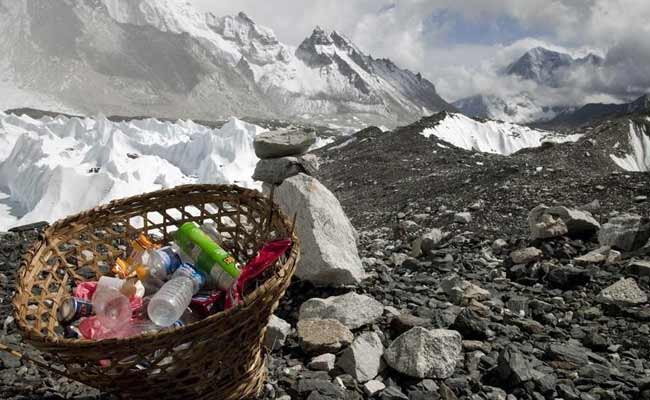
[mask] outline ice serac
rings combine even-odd
[[[509,155],[525,148],[539,147],[545,142],[570,142],[577,141],[582,135],[559,135],[552,132],[539,130],[511,123],[498,121],[478,121],[460,114],[448,113],[433,127],[424,129],[421,134],[427,138],[433,136],[460,148],[504,155]]]
[[[643,122],[630,121],[629,126],[628,145],[631,151],[623,156],[619,157],[613,154],[610,155],[611,159],[621,168],[627,171],[638,172],[643,172],[650,171],[650,116]]]
[[[315,178],[301,173],[285,180],[275,191],[275,200],[287,215],[297,215],[296,226],[296,232],[301,241],[301,259],[297,268],[296,275],[301,279],[309,281],[318,285],[331,286],[339,286],[357,284],[366,277],[357,249],[357,233],[344,212],[337,198]]]
[[[251,178],[258,159],[255,155],[253,144],[255,136],[265,129],[233,118],[219,129],[212,129],[189,121],[165,122],[154,119],[135,120],[128,122],[112,122],[104,117],[90,118],[44,118],[38,121],[27,116],[0,114],[0,198],[8,196],[11,201],[8,207],[0,207],[7,215],[0,215],[0,230],[6,230],[10,226],[44,220],[51,221],[107,202],[114,199],[189,183],[236,183],[242,186],[259,187]],[[0,204],[8,205],[5,198]]]
[[[0,89],[11,94],[14,102],[0,99],[1,108],[35,107],[53,104],[87,114],[101,112],[118,115],[160,115],[214,120],[216,116],[243,115],[247,116],[322,119],[341,115],[361,117],[388,125],[411,122],[428,113],[453,108],[438,96],[433,85],[420,75],[399,68],[387,60],[378,60],[366,55],[341,34],[318,29],[298,49],[281,43],[270,29],[260,26],[244,13],[226,17],[199,13],[186,2],[179,0],[113,0],[50,2],[39,0],[0,0],[0,72],[11,79],[0,82]]]

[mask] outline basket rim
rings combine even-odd
[[[197,329],[219,318],[226,318],[231,314],[247,308],[263,291],[268,289],[271,284],[269,279],[243,298],[242,303],[228,310],[219,312],[201,320],[175,329],[168,329],[158,332],[151,332],[124,338],[114,338],[97,340],[85,339],[70,339],[58,336],[46,336],[33,328],[23,324],[22,318],[18,318],[18,295],[22,292],[21,283],[26,269],[32,262],[37,253],[43,249],[57,230],[88,216],[108,211],[116,206],[130,203],[139,200],[143,200],[154,195],[161,195],[186,190],[196,191],[215,190],[235,190],[247,196],[264,198],[272,200],[257,189],[251,189],[232,184],[187,184],[117,199],[67,217],[62,218],[49,225],[23,256],[17,275],[17,289],[12,300],[12,314],[19,328],[19,332],[26,341],[51,347],[68,348],[72,347],[88,349],[99,346],[105,347],[113,345],[146,343],[155,338],[161,338],[173,335],[181,335],[190,330]],[[288,266],[297,264],[300,257],[300,242],[294,229],[291,236],[292,246],[286,261],[279,270],[285,272]],[[291,227],[290,220],[276,202],[272,202],[273,212],[287,227]]]

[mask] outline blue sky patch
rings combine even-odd
[[[495,18],[491,16],[483,18],[467,19],[460,13],[444,9],[435,10],[429,18],[425,20],[425,29],[424,36],[426,37],[428,33],[441,32],[445,34],[445,43],[450,46],[460,44],[476,44],[487,45],[511,43],[519,39],[526,37],[536,37],[545,36],[546,32],[525,27],[512,17],[506,14],[502,14]]]

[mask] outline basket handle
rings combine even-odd
[[[51,372],[59,375],[76,381],[76,379],[74,378],[65,371],[55,368],[44,362],[35,359],[1,342],[0,343],[0,352],[5,352],[21,360],[27,361],[32,363],[36,365],[37,367],[42,368]]]

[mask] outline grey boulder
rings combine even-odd
[[[298,321],[297,331],[301,346],[304,351],[309,354],[319,354],[336,352],[353,342],[354,336],[350,330],[339,322],[332,319],[307,319]]]
[[[382,316],[384,308],[382,304],[373,298],[364,295],[360,295],[354,292],[352,292],[339,296],[333,296],[325,299],[315,298],[310,299],[304,302],[300,308],[299,319],[324,318],[335,319],[350,329],[355,329],[374,322]]]
[[[412,250],[414,255],[418,256],[423,253],[426,255],[430,254],[438,245],[444,237],[443,233],[440,229],[434,228],[427,231],[414,241],[412,245]]]
[[[280,184],[286,179],[300,173],[304,173],[311,176],[315,175],[319,168],[318,156],[311,154],[307,154],[299,157],[290,156],[278,158],[266,159],[261,159],[257,164],[252,179],[271,184]]]
[[[366,276],[357,249],[358,234],[345,214],[337,198],[315,178],[301,173],[285,180],[275,191],[275,200],[286,214],[292,216],[297,212],[296,232],[301,242],[301,258],[296,271],[296,277],[321,286],[341,286],[359,284]]]
[[[361,383],[366,382],[376,377],[379,373],[382,366],[382,357],[384,350],[383,346],[379,337],[376,332],[365,332],[356,338],[348,348],[344,350],[336,364],[344,371],[352,376]]]
[[[565,234],[574,235],[590,235],[596,233],[600,228],[600,224],[593,217],[590,212],[581,210],[567,208],[562,206],[548,207],[542,204],[536,207],[529,213],[528,220],[530,230],[533,239],[542,239],[560,236]]]
[[[415,327],[396,338],[384,353],[384,358],[389,366],[402,374],[418,378],[433,378],[444,379],[450,377],[453,373],[462,351],[462,339],[459,332],[443,329],[429,330],[419,327]]]
[[[457,305],[468,305],[472,300],[483,301],[490,298],[490,292],[456,275],[452,275],[444,278],[440,283],[440,287],[449,297],[451,302]]]
[[[617,249],[625,251],[631,251],[642,247],[647,243],[650,236],[650,224],[640,216],[635,214],[624,214],[613,218],[603,225],[598,237],[600,244],[604,246],[610,246]]]
[[[543,255],[542,251],[534,247],[528,247],[528,248],[517,250],[512,252],[511,256],[513,263],[518,264],[527,264],[533,261],[537,260]]]
[[[648,300],[648,296],[637,284],[635,280],[631,278],[622,279],[602,290],[597,297],[596,300],[602,303],[611,304],[615,304],[623,306],[633,306],[646,303]]]
[[[315,357],[309,362],[308,367],[313,370],[320,371],[330,371],[334,368],[336,359],[335,355],[330,353],[326,353]]]
[[[467,212],[459,212],[461,213],[456,213],[454,216],[454,222],[464,224],[470,223],[472,221],[472,217],[471,213]]]
[[[291,325],[287,322],[280,318],[272,314],[268,324],[264,341],[264,344],[268,349],[275,350],[282,347],[285,342],[287,337],[291,331]]]
[[[297,129],[281,129],[262,133],[256,136],[254,143],[254,149],[257,156],[262,159],[269,158],[275,158],[287,156],[298,155],[305,153],[316,141],[316,135],[313,130]]]

